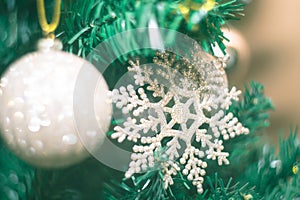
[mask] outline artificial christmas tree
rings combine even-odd
[[[63,50],[87,59],[82,63],[92,63],[103,75],[111,92],[107,92],[104,80],[99,85],[92,73],[78,72],[73,95],[73,117],[78,129],[80,143],[91,156],[85,160],[71,166],[53,165],[38,167],[25,163],[6,147],[12,148],[7,139],[11,135],[3,129],[10,111],[6,101],[1,101],[2,135],[6,145],[1,140],[0,157],[0,199],[264,199],[288,199],[299,198],[299,176],[298,171],[299,143],[297,137],[297,130],[292,130],[289,139],[280,139],[280,149],[278,154],[261,140],[261,131],[269,125],[269,110],[273,109],[272,101],[264,96],[264,89],[261,84],[253,82],[246,84],[243,94],[234,88],[230,90],[225,72],[227,57],[215,57],[216,50],[226,56],[225,37],[222,30],[227,20],[237,19],[242,13],[244,4],[237,0],[226,1],[216,0],[126,0],[122,1],[110,0],[92,0],[88,1],[66,0],[61,2],[61,14],[55,37],[63,42]],[[35,0],[19,1],[4,0],[0,4],[0,23],[4,28],[0,32],[0,66],[2,72],[6,71],[12,63],[24,54],[34,50],[33,46],[43,35],[53,37],[49,32],[39,29],[37,9]],[[36,132],[49,126],[41,119],[31,134],[41,134],[50,144],[54,135],[72,146],[76,143],[73,135],[56,135],[59,128],[50,133]],[[49,85],[68,85],[58,83],[69,74],[58,71],[54,78],[39,80],[41,83],[49,81]],[[1,98],[8,93],[16,90],[7,88],[6,73],[2,73],[1,88]],[[46,14],[58,5],[51,1],[45,1]],[[37,69],[30,68],[22,79],[33,80],[32,75]],[[110,105],[113,101],[114,107],[109,131],[105,122],[110,119]],[[23,113],[23,127],[31,128],[27,115]],[[60,158],[66,151],[63,145],[54,157]],[[15,121],[11,120],[10,128],[14,131],[20,127]],[[35,90],[44,92],[38,81],[34,81]],[[107,132],[105,139],[97,135],[98,130]],[[52,107],[51,111],[59,116],[60,110]],[[27,66],[21,66],[14,73],[24,71]],[[104,102],[107,106],[95,104],[94,100]],[[55,99],[56,93],[51,93],[50,102]],[[22,116],[14,110],[14,114],[18,120]],[[82,160],[80,156],[73,158],[78,162]],[[67,96],[61,103],[69,103]],[[90,124],[85,122],[91,120],[97,122]],[[55,63],[50,58],[46,63]],[[75,154],[76,148],[69,151]],[[59,127],[67,124],[60,122]],[[26,158],[27,163],[34,163]],[[69,67],[61,66],[65,70]],[[99,127],[95,130],[94,124]],[[82,137],[83,131],[86,137]],[[91,141],[93,145],[87,145]]]

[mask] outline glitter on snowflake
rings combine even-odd
[[[117,108],[122,109],[122,113],[129,116],[122,126],[116,126],[115,131],[111,137],[121,143],[126,139],[135,143],[128,170],[125,175],[129,179],[133,174],[139,173],[154,167],[159,167],[164,175],[165,188],[173,184],[173,178],[180,170],[196,186],[199,193],[203,192],[202,184],[206,173],[207,162],[204,160],[217,160],[219,165],[229,164],[228,157],[230,153],[224,152],[223,140],[227,140],[241,134],[248,134],[249,130],[243,126],[233,114],[225,112],[231,104],[231,100],[238,100],[238,96],[241,92],[234,87],[229,91],[227,85],[227,79],[223,68],[224,64],[221,60],[217,60],[202,51],[194,52],[192,61],[182,58],[178,58],[174,54],[166,52],[158,53],[154,60],[154,65],[140,65],[139,61],[131,62],[128,70],[133,73],[136,86],[130,85],[113,90],[113,100]]]

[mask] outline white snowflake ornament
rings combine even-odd
[[[207,162],[204,160],[217,160],[219,165],[229,164],[228,157],[230,153],[224,152],[223,140],[227,140],[241,134],[248,134],[249,130],[242,125],[231,113],[225,114],[230,105],[232,100],[238,100],[238,96],[241,92],[234,87],[229,91],[223,62],[215,59],[202,51],[192,54],[193,61],[177,57],[173,54],[166,52],[158,53],[154,60],[154,65],[140,65],[139,61],[130,63],[128,70],[134,73],[135,86],[131,85],[113,90],[113,101],[117,108],[122,109],[123,114],[129,116],[122,126],[116,126],[111,137],[121,143],[126,139],[135,143],[128,170],[125,175],[128,178],[137,173],[143,172],[154,167],[159,167],[164,175],[165,188],[173,184],[173,177],[180,171],[196,186],[199,193],[203,192],[202,184],[206,173]]]

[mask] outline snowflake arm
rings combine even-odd
[[[120,143],[123,142],[126,138],[130,141],[137,142],[140,137],[140,136],[139,132],[144,128],[140,125],[137,125],[136,123],[136,119],[128,118],[127,121],[124,122],[124,128],[119,126],[115,127],[114,130],[115,132],[111,135],[112,139],[118,139],[119,144]]]
[[[192,146],[189,146],[185,151],[180,160],[180,163],[185,166],[183,170],[182,171],[183,174],[187,176],[188,180],[192,181],[192,184],[196,186],[199,193],[203,193],[202,185],[204,181],[203,177],[206,173],[205,168],[207,167],[207,163],[202,160],[204,156],[204,152]]]
[[[210,126],[213,133],[216,138],[220,136],[221,135],[223,136],[224,140],[228,140],[229,138],[233,138],[237,135],[244,134],[248,134],[249,132],[249,130],[247,128],[243,127],[236,117],[235,116],[234,118],[232,113],[227,113],[229,114],[225,115],[223,110],[221,110],[213,116],[211,117],[210,122]]]

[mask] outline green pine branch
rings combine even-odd
[[[250,134],[261,130],[269,126],[270,124],[269,120],[270,116],[269,111],[274,110],[274,106],[269,98],[265,97],[264,92],[264,87],[261,83],[251,82],[249,86],[245,85],[245,91],[243,92],[243,96],[240,101],[233,101],[228,111],[229,112],[233,113],[233,115],[237,117],[242,124],[250,130]]]
[[[178,1],[168,0],[164,1],[158,0],[139,0],[141,1],[131,0],[118,1],[112,0],[100,0],[80,1],[66,1],[62,14],[63,13],[58,35],[65,45],[65,50],[69,51],[84,57],[97,45],[106,39],[120,32],[137,28],[143,28],[149,25],[150,20],[155,20],[159,27],[173,29],[188,34],[200,42],[205,50],[213,54],[212,46],[218,45],[225,52],[225,46],[223,43],[224,37],[221,29],[227,20],[237,19],[243,10],[243,4],[236,0],[226,1],[222,1],[218,0],[215,7],[208,11],[201,10],[201,6],[207,2],[193,0],[189,2],[200,4],[198,10],[192,10],[190,16],[184,17],[180,10],[180,6],[185,5],[185,0]],[[136,49],[130,56],[145,56],[145,52]],[[128,39],[127,43],[134,46],[136,42],[134,37]],[[118,52],[118,44],[114,44],[113,50]],[[199,20],[193,20],[194,16],[199,15]],[[127,61],[127,58],[121,57],[122,61]],[[172,41],[174,39],[171,35],[168,40]]]
[[[300,156],[298,135],[296,130],[291,130],[290,135],[285,141],[281,136],[279,146],[279,153],[275,155],[275,148],[268,145],[264,145],[260,158],[257,162],[253,162],[252,164],[249,164],[244,174],[242,175],[241,180],[245,180],[249,181],[251,185],[255,186],[257,191],[268,199],[291,199],[300,197],[299,187],[300,179],[299,173],[293,174],[293,168],[297,163]]]
[[[244,4],[237,0],[216,0],[217,4],[216,7],[207,13],[203,20],[201,20],[199,24],[196,24],[200,27],[199,31],[195,31],[195,36],[193,33],[192,36],[198,38],[204,50],[214,55],[212,47],[218,46],[225,55],[226,46],[225,46],[223,41],[228,40],[224,35],[221,29],[229,20],[239,20],[239,16],[243,16]],[[189,21],[188,24],[193,24],[188,27],[193,27],[196,25]]]
[[[224,52],[225,48],[223,42],[224,38],[221,28],[229,20],[238,19],[244,5],[235,0],[216,0],[217,3],[213,10],[208,11],[200,21],[193,21],[191,17],[186,20],[178,7],[186,1],[182,0],[172,1],[174,0],[126,0],[122,1],[108,0],[91,0],[87,1],[73,0],[62,1],[62,14],[59,27],[56,33],[57,37],[63,41],[65,50],[83,57],[87,56],[90,51],[101,42],[119,32],[140,27],[147,27],[150,19],[157,21],[159,27],[167,28],[188,34],[200,42],[205,50],[212,53],[212,45],[218,45]],[[38,39],[42,37],[42,32],[38,24],[35,0],[19,1],[4,0],[0,2],[0,27],[7,27],[0,30],[0,74],[4,71],[10,63],[27,52],[35,50],[35,45]],[[48,18],[50,17],[53,6],[53,2],[45,0]],[[136,50],[130,56],[142,55],[142,51]],[[135,45],[135,39],[133,36],[127,43],[131,45]],[[205,4],[206,1],[191,0],[191,2]],[[121,61],[127,61],[127,57],[121,57]],[[118,44],[115,44],[114,51],[118,50]],[[199,27],[193,31],[194,27]],[[167,39],[172,41],[172,37]],[[195,10],[194,14],[199,11]]]
[[[34,50],[35,43],[40,36],[41,38],[41,30],[39,29],[37,17],[36,13],[36,9],[35,0],[29,0],[25,1],[19,0],[14,1],[8,0],[2,0],[0,3],[0,67],[0,74],[2,74],[7,67],[17,58],[29,52]]]
[[[120,182],[123,176],[123,173],[110,168],[104,165],[95,158],[90,158],[76,165],[65,168],[59,169],[36,169],[34,178],[32,181],[32,188],[33,192],[28,199],[41,200],[60,200],[64,199],[69,200],[102,199],[103,194],[103,190],[104,184],[108,182],[112,179],[116,181]]]
[[[0,140],[0,199],[2,200],[23,199],[27,199],[33,194],[32,181],[34,178],[34,169],[26,164],[15,156],[12,152],[10,152]]]
[[[270,116],[269,112],[274,109],[271,100],[265,96],[264,92],[264,88],[262,84],[254,82],[252,82],[248,85],[245,85],[245,90],[241,96],[239,101],[232,101],[232,104],[227,112],[231,112],[242,124],[250,130],[250,133],[247,135],[241,135],[232,139],[229,141],[224,141],[225,150],[230,154],[229,158],[230,164],[226,166],[218,166],[214,161],[209,161],[209,166],[211,166],[207,171],[207,175],[211,176],[213,174],[217,171],[221,177],[228,179],[232,177],[235,180],[247,167],[249,163],[257,161],[259,155],[259,149],[261,146],[261,139],[260,137],[263,130],[270,125],[269,120]]]
[[[231,161],[233,166],[241,162],[245,159],[249,159],[253,160],[256,156],[259,139],[260,133],[271,124],[269,121],[270,116],[269,112],[275,109],[270,99],[265,96],[264,91],[264,87],[262,84],[255,82],[251,82],[249,85],[245,85],[244,91],[239,101],[232,101],[232,104],[227,112],[227,113],[231,112],[242,124],[250,130],[250,133],[247,135],[242,135],[233,139],[232,141],[225,143],[225,147],[230,153]],[[239,166],[242,171],[244,167]]]
[[[216,172],[214,177],[207,177],[207,181],[209,186],[209,193],[208,198],[204,198],[206,199],[210,199],[231,200],[243,200],[247,199],[250,200],[254,199],[256,200],[261,199],[261,198],[257,192],[256,194],[255,187],[250,187],[249,184],[242,184],[238,182],[237,183],[233,183],[233,179],[231,177],[225,184],[225,182]]]
[[[133,176],[127,180],[125,179],[119,184],[115,182],[105,184],[104,195],[105,199],[118,200],[120,199],[125,200],[132,200],[139,199],[150,200],[155,199],[159,200],[166,199],[170,197],[168,193],[164,188],[164,184],[161,175],[159,171],[153,170],[154,171],[149,171],[144,174]]]

